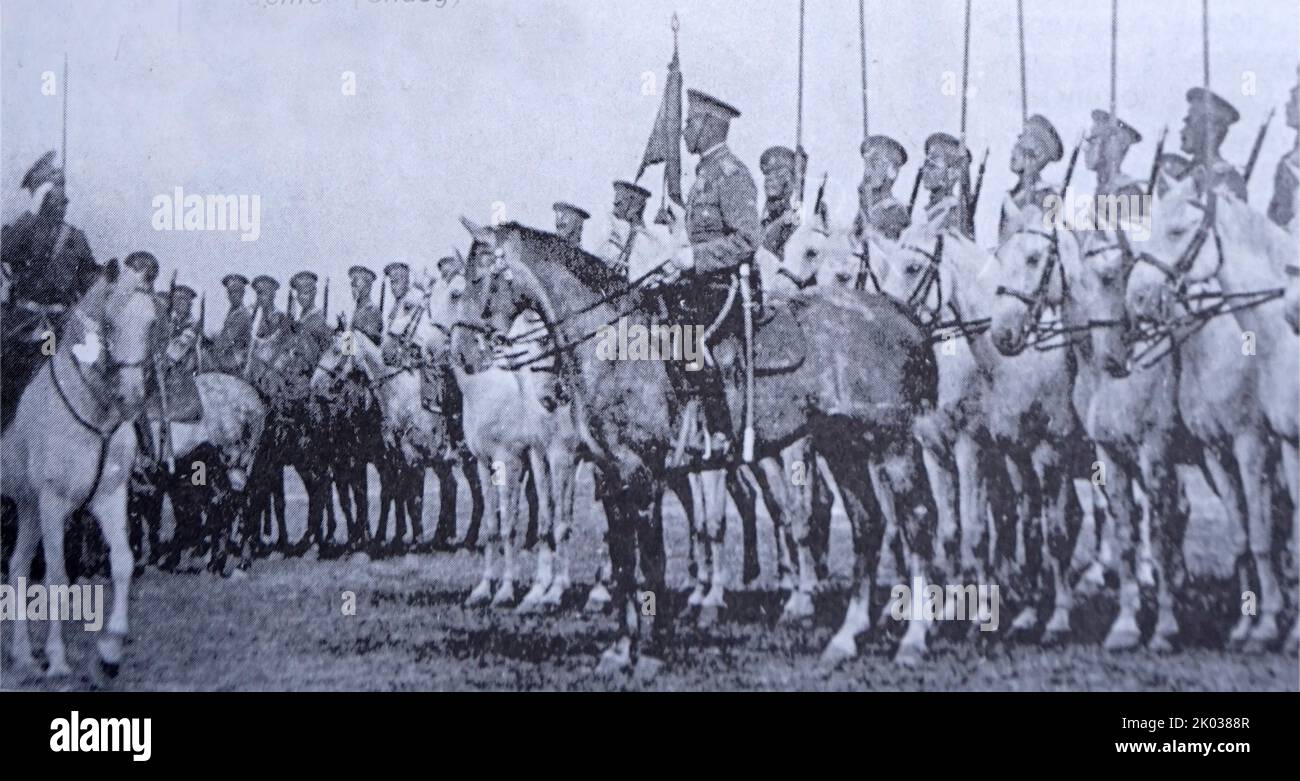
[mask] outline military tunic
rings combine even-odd
[[[315,308],[300,316],[298,320],[294,325],[297,330],[309,336],[316,344],[316,354],[313,359],[318,359],[321,352],[327,349],[332,339],[331,330],[326,320],[322,309]]]
[[[1089,218],[1091,229],[1082,233],[1082,242],[1081,247],[1085,253],[1102,250],[1118,246],[1115,232],[1118,226],[1110,224],[1111,216],[1133,222],[1142,219],[1150,219],[1151,215],[1144,213],[1132,213],[1131,208],[1134,203],[1143,204],[1145,193],[1145,183],[1121,173],[1113,178],[1105,187],[1097,190],[1090,206]],[[1109,197],[1125,198],[1128,211],[1120,212],[1117,207],[1113,214],[1109,208],[1098,211],[1098,207],[1102,200]],[[1139,209],[1147,207],[1139,205]]]
[[[356,308],[352,320],[352,328],[364,334],[376,344],[380,343],[384,326],[383,319],[377,306],[369,301],[365,301]]]
[[[71,306],[92,284],[99,269],[84,234],[81,230],[65,222],[51,223],[32,213],[24,213],[12,225],[3,227],[3,262],[8,265],[13,276],[11,298],[44,306],[52,305]]]
[[[694,272],[685,276],[679,284],[685,287],[682,300],[694,322],[706,326],[716,319],[726,298],[733,272],[743,264],[752,262],[762,236],[757,207],[757,192],[754,180],[745,165],[723,144],[705,152],[696,169],[696,178],[687,199],[685,225],[694,260]],[[757,290],[758,274],[751,274],[751,285]],[[728,320],[738,322],[736,306]]]
[[[1056,188],[1049,184],[1040,180],[1032,188],[1024,189],[1019,185],[1007,193],[1002,205],[999,220],[998,242],[1002,244],[1019,226],[1010,225],[1008,220],[1009,206],[1013,204],[1016,209],[1021,210],[1031,206],[1043,211],[1048,209],[1048,197],[1057,194]]]
[[[229,311],[218,334],[214,351],[218,366],[227,373],[240,374],[243,370],[249,347],[253,316],[249,308],[241,304]]]
[[[1288,230],[1293,230],[1297,212],[1297,200],[1300,196],[1300,150],[1292,150],[1278,162],[1275,173],[1273,194],[1268,209],[1268,216],[1274,223]]]
[[[1243,201],[1247,199],[1247,191],[1245,179],[1242,175],[1233,165],[1222,159],[1216,159],[1211,163],[1195,162],[1189,172],[1196,182],[1198,192],[1204,193],[1207,177],[1216,192],[1228,192]]]
[[[762,232],[763,247],[779,259],[783,257],[784,248],[797,227],[792,211],[789,197],[769,198],[765,204],[760,225]]]

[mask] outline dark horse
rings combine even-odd
[[[602,360],[594,337],[621,318],[648,327],[650,296],[591,255],[550,234],[513,223],[487,228],[463,220],[473,236],[459,326],[482,330],[503,342],[514,318],[527,309],[540,314],[559,353],[558,377],[571,397],[576,429],[598,468],[598,494],[608,522],[618,636],[601,658],[602,669],[627,669],[638,661],[643,606],[635,572],[638,557],[648,591],[666,595],[662,524],[651,508],[667,473],[683,403],[674,390],[664,360]],[[782,372],[765,374],[757,382],[755,411],[756,457],[774,456],[804,436],[824,456],[842,492],[855,539],[855,588],[843,626],[823,655],[831,662],[856,654],[856,636],[869,628],[869,606],[886,513],[893,515],[909,543],[914,577],[927,577],[935,513],[911,421],[937,394],[937,374],[929,344],[915,320],[889,299],[853,290],[798,297],[789,303],[769,302],[770,311],[792,318],[802,330],[801,357]],[[911,662],[924,654],[926,626],[915,620],[900,645],[898,661]],[[664,643],[672,621],[657,611],[650,611],[652,643]],[[740,414],[742,389],[727,388],[733,420]]]

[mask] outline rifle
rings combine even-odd
[[[1066,175],[1061,188],[1061,195],[1063,198],[1071,182],[1083,142],[1082,137],[1074,148],[1068,161]]]
[[[908,215],[909,221],[914,211],[915,204],[917,200],[922,182],[925,164],[923,160],[917,172],[908,202]]]
[[[323,316],[326,321],[328,321],[329,307],[329,289],[330,282],[329,277],[326,277],[324,288]]]
[[[255,347],[259,340],[258,331],[262,320],[263,310],[262,306],[259,301],[255,306],[254,315],[250,333],[249,345],[246,353],[243,371],[244,380],[248,380],[251,366],[251,361]]]
[[[165,347],[162,356],[155,352],[153,358],[155,374],[159,390],[159,399],[161,411],[160,432],[160,453],[166,463],[169,473],[174,473],[175,467],[173,454],[171,453],[169,432],[170,422],[167,392],[167,377],[170,366],[165,362]],[[177,284],[178,269],[174,269],[170,281],[167,307],[164,322],[165,334],[164,345],[170,345],[174,304],[174,296]]]
[[[195,347],[196,358],[195,373],[197,374],[202,372],[202,362],[203,354],[202,350],[206,327],[206,293],[200,295],[199,319],[198,332]]]
[[[379,313],[382,324],[384,312],[386,294],[386,281],[387,277],[384,277],[381,281],[381,289],[379,297]]]
[[[1246,165],[1243,174],[1244,181],[1248,183],[1258,160],[1267,131],[1275,112],[1275,107],[1272,107],[1269,113],[1258,131]]]
[[[1161,135],[1158,141],[1151,167],[1147,187],[1147,196],[1154,194],[1156,184],[1158,180],[1161,168],[1161,162],[1168,129],[1167,125],[1162,131]]]
[[[987,146],[978,169],[974,188],[971,197],[971,202],[969,208],[970,214],[973,215],[980,198],[989,154],[989,148]]]

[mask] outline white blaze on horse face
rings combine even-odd
[[[88,366],[97,362],[103,351],[98,331],[87,327],[81,342],[73,346],[71,350],[77,361],[83,365]]]

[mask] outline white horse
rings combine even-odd
[[[21,395],[14,419],[1,437],[3,491],[17,503],[19,535],[10,561],[11,586],[21,595],[17,580],[28,577],[38,541],[43,544],[47,587],[52,595],[62,594],[67,608],[68,583],[63,547],[65,525],[74,512],[85,506],[95,515],[108,546],[114,597],[105,634],[97,641],[100,669],[112,677],[120,667],[128,624],[128,603],[133,564],[127,529],[127,490],[138,446],[133,420],[142,413],[146,397],[145,368],[151,357],[151,333],[157,310],[151,292],[117,283],[117,263],[112,263],[76,306],[52,355]],[[49,678],[70,674],[59,619],[52,615],[45,649]],[[13,669],[21,676],[35,671],[26,621],[14,620]]]
[[[1180,365],[1177,409],[1207,455],[1206,464],[1231,520],[1242,527],[1259,584],[1257,619],[1244,612],[1229,636],[1230,644],[1261,650],[1279,639],[1280,587],[1273,556],[1272,464],[1280,444],[1286,485],[1294,507],[1299,507],[1300,464],[1297,460],[1297,420],[1300,343],[1285,321],[1283,304],[1276,300],[1204,320],[1192,317],[1199,292],[1234,294],[1283,288],[1287,282],[1282,268],[1294,259],[1294,248],[1285,232],[1232,196],[1213,192],[1202,199],[1191,177],[1171,187],[1152,209],[1153,234],[1140,253],[1123,241],[1126,253],[1136,261],[1127,289],[1127,310],[1138,320],[1173,325]]]

